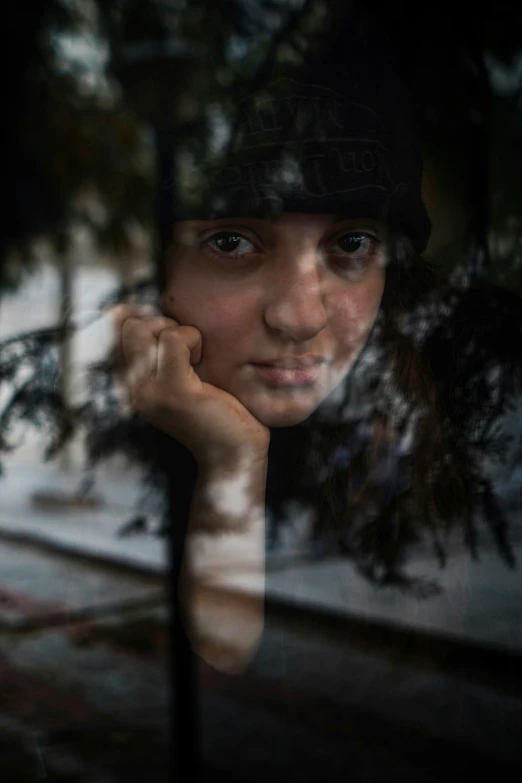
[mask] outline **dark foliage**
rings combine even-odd
[[[272,430],[266,503],[276,521],[283,520],[288,503],[293,500],[316,511],[313,538],[323,554],[341,551],[350,556],[370,579],[385,584],[394,584],[423,593],[432,586],[409,580],[405,570],[410,549],[422,541],[431,540],[435,556],[444,566],[451,534],[457,534],[475,557],[488,529],[501,558],[510,566],[514,565],[506,515],[492,482],[490,462],[501,466],[515,433],[506,433],[502,426],[507,414],[522,394],[522,361],[519,349],[522,338],[522,310],[518,296],[485,284],[459,289],[435,285],[435,278],[417,261],[399,271],[391,265],[382,309],[370,339],[348,379],[342,401],[325,418],[320,409],[299,427]],[[0,449],[5,452],[13,447],[9,433],[22,422],[40,428],[47,458],[53,458],[73,435],[84,435],[89,466],[93,468],[117,453],[143,466],[144,488],[168,514],[167,501],[186,509],[195,478],[194,463],[185,449],[124,408],[114,380],[111,356],[88,369],[89,401],[67,410],[57,390],[56,348],[65,331],[59,329],[38,331],[0,345],[0,379],[13,391],[2,412]],[[145,281],[134,289],[120,289],[114,299],[150,302],[155,297],[152,282]],[[410,287],[417,289],[417,305],[411,308]],[[396,281],[400,281],[400,298],[393,294]],[[184,520],[174,518],[170,523],[183,526]]]

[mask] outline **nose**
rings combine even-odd
[[[270,277],[267,294],[265,298],[264,320],[271,329],[296,342],[303,342],[311,339],[325,328],[327,321],[327,314],[324,302],[324,293],[318,262],[296,258],[290,263],[283,261],[275,264]]]

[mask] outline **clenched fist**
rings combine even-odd
[[[269,430],[251,414],[237,398],[222,389],[200,380],[194,367],[202,358],[202,336],[197,329],[161,315],[152,315],[136,305],[119,305],[114,310],[116,360],[133,409],[146,420],[180,442],[191,452],[199,466],[205,467],[234,461],[239,455],[266,456],[270,437]]]

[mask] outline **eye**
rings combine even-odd
[[[230,231],[221,231],[216,233],[204,240],[204,244],[209,247],[211,251],[219,255],[236,256],[241,256],[253,251],[255,247],[247,238],[236,232]]]
[[[342,252],[356,258],[366,257],[375,251],[378,240],[373,236],[365,233],[357,232],[353,232],[341,236],[337,241],[336,245],[340,248]]]
[[[354,231],[339,236],[331,246],[333,255],[336,255],[336,260],[346,272],[361,276],[368,267],[378,251],[381,241],[371,234],[359,231]]]

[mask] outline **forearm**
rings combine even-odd
[[[242,669],[254,654],[262,634],[264,618],[265,560],[265,496],[267,465],[267,455],[262,453],[238,458],[225,464],[202,466],[199,471],[191,506],[180,581],[180,599],[187,618],[187,631],[194,650],[209,663],[219,669],[230,671]]]

